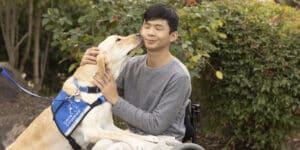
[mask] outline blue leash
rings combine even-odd
[[[4,68],[0,67],[0,73],[7,79],[15,85],[20,89],[27,94],[31,95],[32,96],[45,99],[50,100],[52,100],[52,98],[40,96],[36,94],[31,92],[31,91],[28,90],[23,87],[18,83],[8,74]]]

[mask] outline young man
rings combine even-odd
[[[178,38],[177,25],[178,27],[179,18],[175,11],[166,5],[158,3],[149,7],[144,14],[143,19],[143,23],[140,30],[140,33],[143,39],[145,48],[147,49],[147,54],[131,58],[119,76],[115,83],[111,74],[107,72],[105,77],[101,78],[95,75],[94,83],[99,87],[106,98],[113,106],[113,113],[128,123],[130,130],[139,134],[166,135],[174,137],[181,142],[185,133],[184,119],[185,117],[185,110],[191,91],[191,83],[188,71],[182,63],[170,53],[170,44]],[[82,60],[81,64],[91,63],[95,63],[95,56],[98,53],[97,48],[92,48],[87,51]]]

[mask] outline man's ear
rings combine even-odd
[[[170,42],[173,42],[177,40],[179,35],[178,31],[175,31],[171,33],[170,36]]]

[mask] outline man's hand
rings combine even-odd
[[[100,88],[103,95],[104,95],[108,102],[112,104],[113,105],[118,101],[119,97],[117,90],[117,87],[113,76],[111,72],[109,71],[107,71],[102,78],[97,75],[97,73],[94,77],[93,83],[98,87]]]
[[[92,47],[88,49],[87,49],[82,58],[81,61],[80,65],[91,64],[97,64],[96,59],[97,55],[98,55],[100,50],[99,49],[98,47]]]

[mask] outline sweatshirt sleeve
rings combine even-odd
[[[119,99],[113,107],[113,112],[122,119],[133,126],[147,133],[155,135],[159,135],[160,134],[169,127],[171,123],[175,120],[180,110],[183,109],[185,101],[187,100],[190,94],[191,90],[189,77],[185,76],[176,78],[170,81],[163,94],[156,108],[151,112],[147,112],[140,109],[131,104],[122,98]]]

